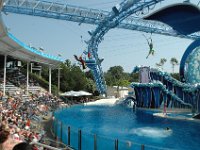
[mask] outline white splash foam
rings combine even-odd
[[[111,98],[113,99],[101,99],[94,102],[90,102],[83,104],[86,105],[106,105],[111,106],[115,105],[115,104],[118,99],[117,99]]]
[[[171,135],[172,134],[172,130],[166,130],[162,128],[145,127],[144,127],[142,128],[138,128],[130,130],[130,133],[135,134],[139,136],[142,136],[154,138],[165,138]]]

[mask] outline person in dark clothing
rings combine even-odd
[[[79,59],[77,55],[74,55],[75,59],[81,63],[83,71],[85,68],[86,70],[86,65],[84,60],[83,60],[82,56],[79,57]]]
[[[32,147],[29,143],[23,142],[21,143],[20,143],[14,146],[12,150],[32,150]]]
[[[148,44],[149,48],[149,52],[146,58],[147,60],[150,55],[154,55],[155,51],[153,48],[153,41],[151,37],[149,38],[147,38],[143,33],[143,35],[145,38]]]
[[[147,40],[149,47],[149,52],[146,58],[147,60],[149,56],[150,55],[154,55],[155,51],[153,48],[153,42],[151,38],[150,37],[150,41],[148,40]]]

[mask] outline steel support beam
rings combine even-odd
[[[2,11],[5,12],[35,16],[43,17],[69,21],[78,22],[79,24],[84,23],[96,25],[98,25],[101,23],[105,23],[104,19],[105,20],[107,20],[110,12],[101,10],[81,7],[69,5],[57,2],[55,3],[39,0],[8,0],[4,3]],[[166,24],[155,21],[151,21],[147,20],[139,19],[135,17],[130,16],[119,22],[119,24],[115,27],[119,28],[144,32],[150,32],[152,33],[165,35],[183,38],[194,39],[194,40],[200,38],[200,34],[199,32],[189,35],[185,36],[178,33]],[[148,7],[147,2],[140,3],[145,7]],[[114,22],[110,22],[106,25],[112,27]],[[155,2],[157,3],[161,1],[159,0]],[[141,8],[137,10],[139,11],[143,8]],[[132,13],[131,11],[128,13]],[[123,8],[120,9],[123,10]],[[126,7],[128,6],[123,6]]]
[[[88,52],[90,52],[95,60],[94,66],[92,67],[95,78],[97,85],[98,90],[102,93],[105,93],[106,87],[102,69],[99,60],[97,50],[98,52],[98,46],[103,39],[103,37],[110,29],[115,27],[119,28],[139,31],[143,32],[147,32],[176,37],[192,39],[196,40],[200,38],[200,32],[194,33],[190,35],[182,35],[178,33],[166,24],[154,21],[145,20],[129,16],[138,12],[142,12],[145,8],[149,8],[164,0],[147,0],[143,1],[137,0],[125,0],[118,5],[118,7],[114,6],[111,12],[104,11],[96,9],[92,9],[81,7],[69,5],[57,2],[56,3],[40,0],[6,0],[3,5],[2,11],[7,12],[37,16],[57,19],[69,21],[78,22],[79,24],[84,23],[98,25],[95,31],[89,32],[92,38],[88,42]],[[51,87],[49,87],[49,92],[51,92]],[[52,82],[49,80],[50,84]]]

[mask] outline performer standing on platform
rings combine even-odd
[[[163,115],[166,116],[167,114],[166,110],[167,108],[167,102],[165,102],[164,105],[163,111]]]

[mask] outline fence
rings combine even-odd
[[[56,119],[54,119],[53,126],[53,131],[55,138],[61,141],[73,149],[80,150],[105,150],[103,149],[112,150],[170,150],[166,148],[161,148],[153,146],[142,144],[130,141],[125,141],[120,139],[116,139],[110,138],[106,136],[100,136],[96,134],[89,133],[73,127],[68,126],[64,123]]]

